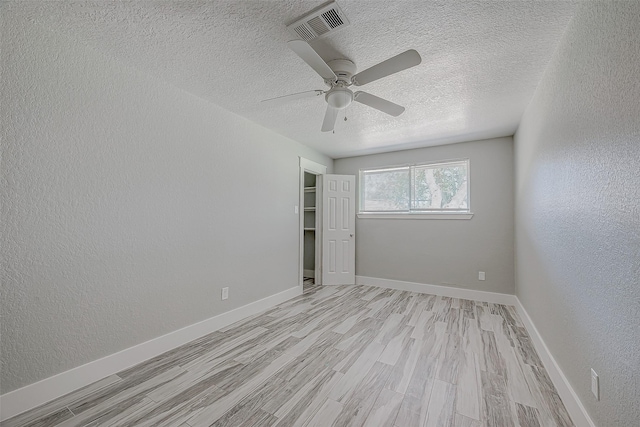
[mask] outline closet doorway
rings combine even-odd
[[[303,286],[303,290],[322,284],[322,175],[326,173],[326,166],[314,162],[304,158],[300,157],[300,234],[299,284]]]

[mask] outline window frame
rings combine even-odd
[[[389,219],[471,219],[474,215],[471,209],[471,167],[469,158],[454,159],[415,163],[408,163],[397,165],[382,166],[362,168],[359,169],[358,180],[358,208],[357,217],[361,219],[366,218]],[[467,170],[467,210],[461,210],[439,209],[434,210],[424,209],[414,209],[411,207],[415,202],[414,189],[415,169],[426,166],[429,167],[460,164],[461,163],[466,164]],[[364,192],[363,177],[365,173],[370,172],[405,169],[409,168],[409,209],[398,211],[363,211]]]

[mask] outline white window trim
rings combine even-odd
[[[431,213],[366,213],[358,213],[357,216],[360,219],[414,219],[433,220],[431,219],[440,220],[468,220],[472,218],[474,214],[471,212],[461,212],[451,213],[453,212],[439,213],[435,212]]]
[[[377,167],[368,168],[359,170],[358,179],[358,206],[357,219],[422,219],[430,220],[434,219],[439,220],[471,220],[474,214],[470,209],[471,181],[470,177],[471,173],[470,158],[456,158],[458,159],[442,160],[429,162]],[[448,211],[413,211],[391,212],[361,212],[362,197],[361,182],[362,172],[391,170],[409,167],[432,166],[443,164],[457,163],[458,162],[466,162],[467,166],[467,186],[469,207],[469,211],[458,211],[454,212]]]

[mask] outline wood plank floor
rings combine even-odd
[[[315,284],[315,279],[310,277],[304,277],[303,280],[303,293],[306,293],[307,291],[314,290],[316,286],[322,286],[320,285]]]
[[[262,314],[249,318],[4,422],[0,426],[174,426],[179,427],[214,426],[391,426],[530,427],[573,426],[566,410],[538,357],[523,325],[512,307],[495,304],[363,286],[319,286]]]

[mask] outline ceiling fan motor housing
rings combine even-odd
[[[334,72],[336,74],[338,82],[342,82],[346,85],[350,85],[352,76],[356,73],[356,66],[352,61],[345,59],[337,59],[329,62],[327,64]]]

